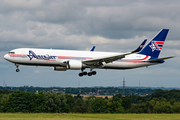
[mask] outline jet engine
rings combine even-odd
[[[67,69],[77,70],[81,70],[83,65],[81,61],[75,60],[71,60],[67,61]]]
[[[66,71],[67,69],[67,67],[63,67],[55,66],[54,69],[56,71]]]

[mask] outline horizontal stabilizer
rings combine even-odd
[[[149,60],[146,62],[158,62],[162,60],[173,58],[176,56],[173,56],[169,57],[161,58]]]

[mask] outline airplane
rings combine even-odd
[[[139,46],[136,50],[129,52],[125,53],[113,52],[82,51],[74,50],[69,50],[47,49],[25,48],[20,48],[12,50],[8,53],[9,54],[4,55],[4,59],[15,64],[16,68],[16,72],[19,72],[19,65],[41,66],[48,66],[53,67],[55,71],[77,70],[82,70],[79,74],[80,77],[87,75],[89,76],[96,75],[97,72],[92,70],[95,69],[117,69],[121,70],[137,68],[141,67],[145,67],[153,65],[161,64],[165,62],[164,60],[167,59],[173,58],[174,56],[169,57],[159,58],[158,57],[161,51],[167,35],[169,30],[170,29],[162,29],[152,39],[143,49],[139,49]],[[90,68],[90,72],[83,71],[87,68]]]

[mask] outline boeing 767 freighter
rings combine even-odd
[[[166,59],[173,58],[173,56],[169,57],[159,58],[158,57],[161,51],[167,35],[169,30],[170,29],[163,29],[143,48],[143,50],[141,45],[135,50],[131,52],[124,53],[106,52],[100,52],[94,51],[94,47],[92,50],[88,51],[67,50],[47,49],[24,48],[20,48],[12,50],[7,54],[3,57],[8,61],[14,63],[17,68],[15,72],[19,72],[19,65],[43,66],[49,66],[53,67],[55,71],[77,70],[81,70],[80,74],[79,72],[79,76],[87,75],[90,76],[97,74],[95,73],[97,72],[92,70],[94,69],[120,69],[120,70],[137,68],[141,67],[145,67],[153,65],[164,63],[165,58]],[[83,71],[87,68],[90,68],[90,72]]]

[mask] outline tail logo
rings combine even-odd
[[[161,50],[164,43],[165,42],[157,41],[153,41],[152,40],[151,45],[148,46],[152,49],[152,53],[153,52],[156,50],[160,51]]]

